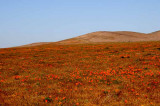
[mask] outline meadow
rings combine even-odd
[[[0,105],[9,105],[18,106],[22,105],[31,106],[29,105],[42,106],[118,106],[156,106],[160,105],[160,42],[159,41],[155,42],[142,42],[112,43],[90,44],[59,45],[53,44],[48,44],[30,47],[24,47],[10,48],[0,49]]]

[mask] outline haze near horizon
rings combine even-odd
[[[131,31],[145,33],[150,33],[155,31],[160,30],[160,9],[159,4],[160,6],[160,0],[120,0],[122,1],[114,0],[100,0],[102,1],[94,0],[83,0],[79,1],[71,0],[66,1],[64,0],[46,0],[48,1],[40,0],[13,0],[15,1],[9,0],[0,0],[0,11],[1,15],[0,20],[0,48],[10,47],[22,45],[31,43],[40,42],[53,42],[70,38],[74,37],[88,33],[98,31]]]

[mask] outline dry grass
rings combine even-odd
[[[79,36],[74,38],[68,39],[61,41],[60,41],[57,43],[64,44],[80,44],[89,43],[106,42],[129,42],[146,41],[160,41],[160,31],[155,32],[146,34],[145,33],[141,33],[128,31],[117,31],[113,32],[107,31],[96,31],[98,32],[94,32]]]
[[[96,44],[62,45],[47,44],[45,45],[31,47],[0,49],[0,104],[3,105],[55,105],[74,106],[79,105],[90,106],[99,105],[104,106],[118,105],[122,106],[127,105],[141,106],[160,105],[160,42],[136,42],[132,43],[114,43]]]

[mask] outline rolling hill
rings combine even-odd
[[[97,43],[114,42],[131,42],[148,41],[160,41],[160,31],[158,31],[146,34],[146,33],[133,32],[129,31],[113,31],[115,32],[107,31],[96,31],[98,32],[94,32],[86,34],[72,38],[63,40],[56,42],[39,42],[25,45],[19,46],[22,47],[26,47],[42,45],[47,44],[60,44],[64,45],[69,44],[78,44],[93,43]]]
[[[159,41],[160,39],[160,31],[155,32],[147,34],[143,33],[134,32],[126,31],[117,31],[113,32],[105,31],[97,31],[99,32],[94,32],[83,35],[73,38],[60,41],[58,43],[64,44],[68,44],[83,43],[91,43],[106,42],[130,42],[145,41]]]
[[[51,43],[37,46],[28,47],[24,47],[10,48],[0,49],[0,106],[160,106],[160,41],[151,41],[149,42],[138,42],[108,43],[86,44],[80,44],[76,45],[72,44],[63,45],[59,45]],[[129,34],[131,32],[116,32],[121,33]]]
[[[7,106],[11,105],[18,106],[26,105],[47,106],[49,105],[54,106],[115,106],[160,106],[160,79],[160,31],[147,34],[134,32],[124,31],[109,32],[105,31],[99,31],[97,32],[90,33],[73,38],[64,40],[57,42],[45,42],[35,43],[13,48],[6,48],[0,49],[0,106]],[[146,42],[138,42],[140,41],[148,41]],[[118,42],[116,43],[108,43],[110,42]]]

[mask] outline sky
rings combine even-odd
[[[4,48],[9,47],[18,46],[31,43],[40,42],[53,42],[62,40],[74,37],[88,33],[98,31],[131,31],[144,33],[148,33],[160,30],[160,0],[0,0],[0,48]]]

